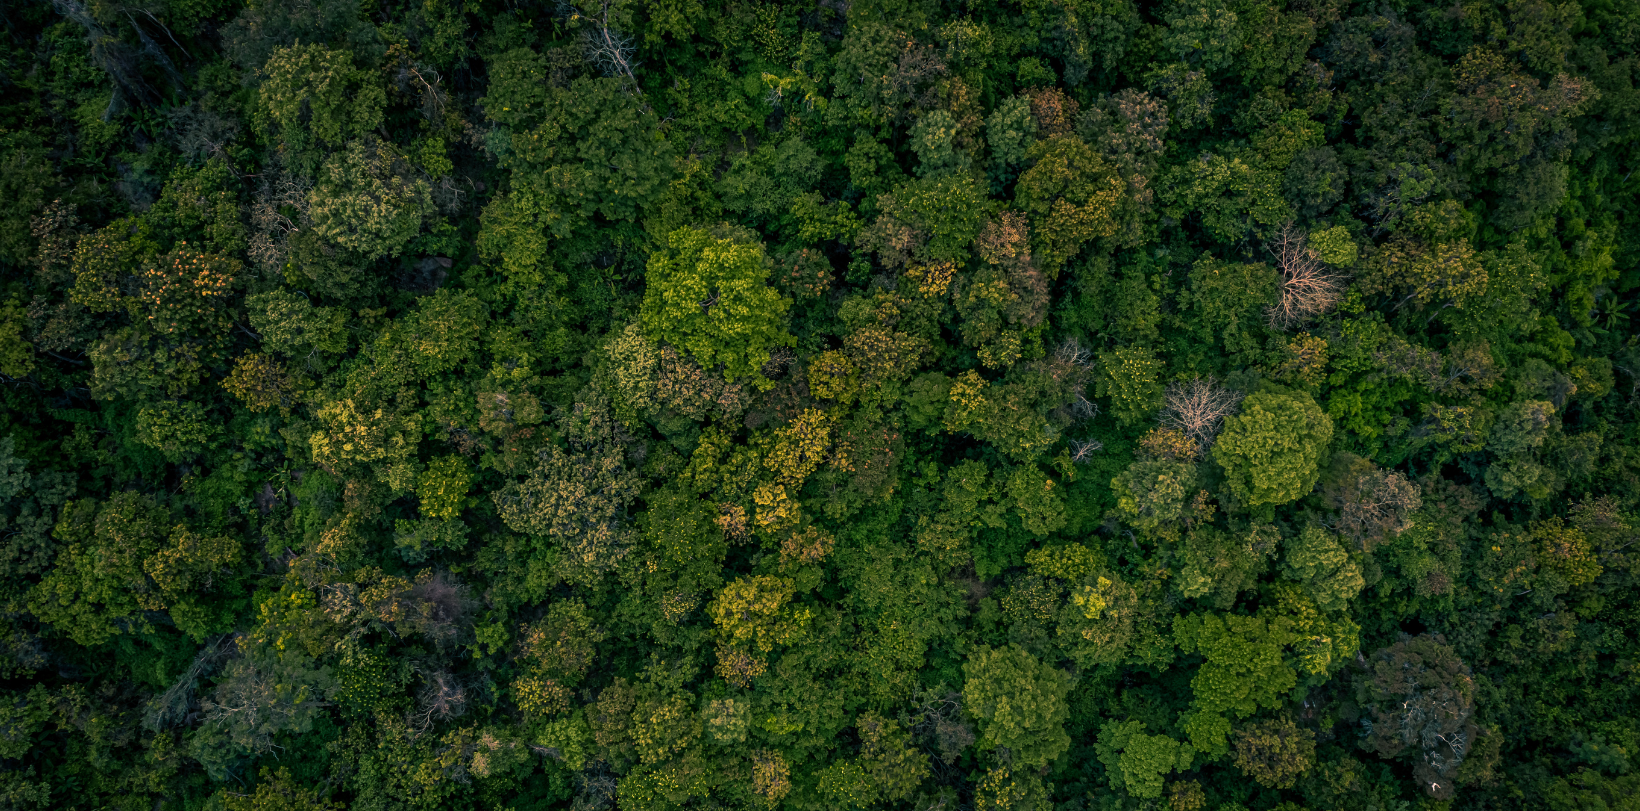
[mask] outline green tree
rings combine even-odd
[[[161,549],[169,526],[170,512],[142,493],[127,490],[105,501],[86,499],[66,504],[53,535],[65,544],[52,569],[29,594],[29,609],[44,622],[50,623],[81,645],[95,646],[121,633],[142,632],[151,626],[141,614],[140,596],[152,590],[143,563]]]
[[[333,50],[319,44],[297,45],[273,51],[262,71],[265,77],[259,90],[261,110],[267,121],[275,126],[292,158],[298,158],[304,151],[319,147],[334,148],[374,130],[382,123],[386,102],[386,92],[379,78],[371,71],[355,67],[354,54],[346,49]]]
[[[792,340],[785,330],[785,316],[791,302],[766,284],[771,269],[762,245],[740,234],[718,235],[701,228],[690,227],[677,230],[668,237],[668,250],[653,254],[647,266],[647,287],[640,312],[645,331],[656,339],[683,349],[702,365],[710,368],[722,364],[730,381],[747,377],[762,380],[760,370],[773,347],[789,345]]]
[[[260,335],[266,348],[309,365],[321,365],[320,358],[345,351],[348,346],[348,336],[345,330],[346,312],[336,307],[315,307],[308,297],[281,290],[246,297],[245,301],[251,326]]]
[[[1364,586],[1364,582],[1359,564],[1353,560],[1336,537],[1324,529],[1311,525],[1295,536],[1288,539],[1284,545],[1284,572],[1286,576],[1300,583],[1321,610],[1331,612],[1344,611]]]
[[[368,138],[351,141],[345,150],[334,153],[324,163],[308,200],[314,233],[369,260],[396,254],[420,232],[424,220],[432,211],[430,186],[393,146]]]
[[[1248,505],[1283,504],[1296,500],[1309,492],[1317,481],[1319,463],[1332,437],[1334,424],[1307,393],[1257,392],[1242,400],[1240,414],[1227,418],[1212,451],[1213,459],[1224,469],[1227,488]]]
[[[1036,237],[1038,259],[1051,278],[1092,239],[1113,237],[1119,233],[1121,212],[1128,202],[1126,184],[1111,164],[1078,137],[1068,135],[1039,142],[1030,149],[1027,156],[1033,166],[1020,175],[1015,192],[1017,203],[1030,217]]]
[[[1190,746],[1163,735],[1145,734],[1146,723],[1136,720],[1123,722],[1107,721],[1098,734],[1096,752],[1112,785],[1137,799],[1156,799],[1162,796],[1165,776],[1171,772],[1189,770],[1194,754]]]
[[[1233,763],[1245,774],[1267,788],[1288,789],[1293,787],[1298,777],[1313,767],[1315,756],[1315,736],[1313,732],[1300,728],[1287,717],[1257,722],[1237,730],[1233,742]]]
[[[1066,700],[1071,687],[1070,676],[1015,646],[993,648],[981,645],[972,650],[963,665],[964,684],[963,693],[964,705],[979,722],[982,744],[995,748],[1007,748],[1015,763],[1027,768],[1044,767],[1059,759],[1070,747],[1071,741],[1063,726],[1070,713]]]

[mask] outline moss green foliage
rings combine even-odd
[[[1333,423],[1309,395],[1303,393],[1283,394],[1259,392],[1242,400],[1240,413],[1225,420],[1224,428],[1213,448],[1213,458],[1222,467],[1229,490],[1250,505],[1290,503],[1307,494],[1317,481],[1319,464],[1333,436]]]
[[[1048,765],[1064,754],[1072,742],[1062,727],[1069,713],[1065,698],[1071,686],[1068,675],[1015,646],[993,649],[979,648],[970,655],[964,666],[963,701],[979,722],[982,746],[1007,749],[1015,762],[1032,768]]]
[[[826,811],[856,809],[1040,811],[1635,810],[1640,729],[1640,337],[1640,14],[1624,1],[1024,0],[1018,3],[418,0],[58,0],[7,4],[0,16],[0,807],[258,811]]]
[[[1191,748],[1164,735],[1146,734],[1144,721],[1117,722],[1109,721],[1099,731],[1096,750],[1113,787],[1139,799],[1161,798],[1165,776],[1172,772],[1189,770],[1193,756]]]
[[[381,82],[372,70],[355,67],[354,53],[345,49],[332,50],[321,43],[299,43],[274,51],[261,71],[264,77],[259,87],[259,100],[262,110],[288,150],[298,152],[317,147],[335,148],[346,141],[369,133],[382,123],[387,98]]]
[[[770,268],[762,245],[737,234],[718,236],[700,228],[686,228],[674,232],[667,238],[668,251],[654,255],[646,266],[648,283],[641,311],[644,326],[652,337],[686,350],[697,362],[708,368],[722,365],[730,381],[756,374],[768,360],[770,350],[788,341],[784,327],[789,301],[767,284]]]

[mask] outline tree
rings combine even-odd
[[[771,269],[761,244],[735,233],[718,234],[689,226],[673,232],[668,238],[668,250],[653,254],[647,266],[647,286],[641,311],[645,331],[657,340],[677,346],[707,368],[722,364],[730,381],[753,376],[756,381],[772,347],[790,344],[791,338],[785,333],[785,314],[791,302],[766,284]]]
[[[138,442],[160,452],[165,458],[173,463],[183,461],[202,452],[214,434],[209,416],[200,404],[190,401],[148,405],[139,410],[135,426],[135,435]]]
[[[778,646],[792,643],[812,619],[813,611],[806,607],[790,606],[796,587],[790,579],[767,574],[740,578],[726,586],[708,609],[719,633],[719,675],[740,686],[746,686],[766,668],[764,658]]]
[[[571,454],[551,445],[538,453],[536,464],[524,482],[512,482],[492,495],[501,518],[512,530],[556,541],[559,553],[555,566],[560,575],[573,582],[595,584],[621,562],[631,550],[625,518],[626,507],[638,496],[641,484],[634,474],[626,469],[617,451],[598,449],[588,453]]]
[[[997,206],[986,197],[983,184],[965,174],[939,174],[906,182],[876,200],[880,215],[857,235],[857,245],[876,254],[885,267],[898,268],[912,263],[927,265],[964,260],[970,245]]]
[[[1144,732],[1146,726],[1142,721],[1131,720],[1126,722],[1108,721],[1102,726],[1097,739],[1096,751],[1113,786],[1138,799],[1156,799],[1162,796],[1165,776],[1174,771],[1189,770],[1194,753],[1191,747],[1163,735],[1151,735]]]
[[[296,381],[288,372],[284,364],[275,358],[261,353],[250,353],[239,357],[228,377],[222,382],[222,386],[242,402],[252,412],[261,412],[276,407],[287,414],[295,403]]]
[[[1328,612],[1343,611],[1364,586],[1359,564],[1351,558],[1335,537],[1324,529],[1311,525],[1285,543],[1284,572],[1288,577],[1302,584],[1320,609]]]
[[[313,364],[322,356],[346,351],[349,341],[345,330],[346,313],[337,307],[314,307],[308,297],[280,290],[246,297],[249,320],[268,350]]]
[[[1280,228],[1272,248],[1280,274],[1279,299],[1267,308],[1267,317],[1272,327],[1285,330],[1304,324],[1332,310],[1343,297],[1345,278],[1324,262],[1319,251],[1309,246],[1305,235],[1289,224]]]
[[[1242,393],[1225,387],[1211,378],[1194,377],[1168,385],[1159,419],[1160,424],[1187,436],[1194,446],[1193,456],[1198,456],[1210,449],[1225,419],[1235,413],[1242,400]]]
[[[1474,721],[1476,686],[1469,668],[1439,634],[1404,638],[1372,655],[1356,685],[1357,700],[1370,715],[1373,727],[1365,743],[1384,758],[1411,755],[1414,759],[1414,780],[1422,792],[1439,799],[1450,798],[1456,789],[1455,777],[1479,731]]]
[[[1036,122],[1031,113],[1029,100],[1022,96],[1012,96],[999,103],[986,121],[986,140],[990,150],[992,165],[990,171],[993,183],[997,187],[1005,185],[1015,177],[1019,166],[1025,162],[1028,150],[1035,139]]]
[[[1111,480],[1111,488],[1117,499],[1117,510],[1135,526],[1143,530],[1153,532],[1182,518],[1187,500],[1196,495],[1197,471],[1194,463],[1157,460],[1135,461],[1120,475]]]
[[[1313,732],[1300,728],[1287,717],[1253,723],[1236,731],[1233,746],[1233,763],[1245,774],[1267,788],[1291,789],[1298,777],[1313,766],[1315,758],[1315,736]]]
[[[457,455],[442,456],[433,461],[421,475],[417,488],[421,512],[430,517],[442,519],[456,518],[460,513],[471,485],[471,467]]]
[[[1193,599],[1206,599],[1217,610],[1228,610],[1233,606],[1239,594],[1256,586],[1258,579],[1267,569],[1268,559],[1276,550],[1280,541],[1279,531],[1273,526],[1255,525],[1242,532],[1227,532],[1209,524],[1194,526],[1185,534],[1179,569],[1174,585],[1182,596]]]
[[[950,388],[950,402],[945,411],[944,427],[949,431],[965,431],[976,438],[996,445],[1000,451],[1017,460],[1031,460],[1052,446],[1059,439],[1059,431],[1043,413],[1065,398],[1067,394],[1052,377],[1038,369],[1015,369],[1000,383],[994,385],[971,370],[963,374]]]
[[[361,137],[325,160],[309,198],[309,214],[315,234],[349,251],[355,251],[368,261],[396,254],[421,231],[424,218],[432,213],[431,187],[391,145]]]
[[[291,157],[300,160],[303,152],[316,147],[334,148],[374,130],[381,124],[386,103],[386,93],[380,79],[371,71],[354,67],[354,53],[346,49],[332,50],[320,44],[297,45],[273,51],[262,70],[266,78],[259,89],[261,112],[278,130]]]
[[[243,794],[226,789],[220,789],[213,799],[226,811],[332,811],[340,806],[326,798],[319,790],[299,783],[292,775],[288,768],[281,767],[276,771],[270,768],[262,768],[253,793]]]
[[[1177,616],[1173,624],[1174,641],[1184,653],[1198,653],[1206,659],[1191,680],[1193,696],[1191,709],[1180,722],[1196,751],[1215,756],[1225,754],[1230,727],[1228,718],[1244,718],[1261,710],[1278,708],[1297,683],[1297,674],[1286,661],[1284,649],[1296,639],[1284,621],[1230,614],[1190,614]]]
[[[162,547],[169,526],[170,512],[139,492],[129,491],[117,494],[104,503],[90,498],[66,504],[53,534],[65,544],[52,569],[29,594],[29,610],[85,647],[101,644],[117,634],[143,631],[149,623],[140,613],[142,595],[152,590],[142,564]]]
[[[1308,394],[1261,392],[1247,396],[1241,403],[1241,413],[1225,419],[1225,427],[1212,451],[1213,458],[1223,469],[1230,492],[1249,505],[1284,504],[1302,497],[1314,486],[1318,476],[1318,464],[1333,435],[1333,423]]]
[[[963,693],[965,707],[979,722],[982,745],[1008,749],[1014,763],[1026,768],[1045,767],[1058,759],[1069,749],[1071,741],[1063,728],[1069,713],[1066,699],[1071,687],[1071,677],[1018,647],[993,648],[981,645],[972,650],[963,665],[964,682]]]
[[[225,779],[237,758],[273,751],[277,734],[308,732],[320,717],[337,687],[330,668],[295,650],[270,649],[248,643],[237,658],[228,663],[212,695],[202,701],[203,724],[190,743],[190,751],[215,779]]]
[[[1056,277],[1060,269],[1090,240],[1116,236],[1120,230],[1119,217],[1126,202],[1127,185],[1113,167],[1091,147],[1072,134],[1037,142],[1026,154],[1033,166],[1020,175],[1015,194],[1017,203],[1031,217],[1038,244],[1036,254],[1050,278]]]
[[[1140,607],[1136,590],[1112,573],[1088,574],[1073,588],[1069,599],[1058,613],[1058,646],[1080,668],[1119,664],[1127,660],[1135,633]]]
[[[1113,415],[1124,424],[1137,424],[1153,414],[1162,401],[1164,389],[1159,380],[1164,365],[1155,352],[1146,347],[1134,345],[1116,348],[1099,356],[1101,374],[1097,382],[1098,395],[1110,398]]]
[[[1338,513],[1337,527],[1341,533],[1355,541],[1363,550],[1370,551],[1377,543],[1412,528],[1412,516],[1422,505],[1422,499],[1417,487],[1398,471],[1384,470],[1359,457],[1348,454],[1338,454],[1331,466],[1337,471],[1328,475],[1332,479],[1322,490]]]

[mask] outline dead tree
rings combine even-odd
[[[1285,330],[1306,322],[1331,310],[1341,300],[1345,286],[1344,276],[1323,262],[1317,252],[1308,246],[1303,232],[1289,224],[1282,228],[1271,247],[1281,276],[1280,295],[1278,301],[1267,308],[1266,313],[1271,327]]]
[[[1239,392],[1227,388],[1210,378],[1195,377],[1190,380],[1169,384],[1159,420],[1163,426],[1174,429],[1188,437],[1196,444],[1199,453],[1205,452],[1212,444],[1225,418],[1233,414],[1239,406],[1243,395]]]

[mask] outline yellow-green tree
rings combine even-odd
[[[785,317],[791,302],[767,284],[771,268],[762,245],[744,234],[685,227],[669,235],[666,250],[654,254],[648,263],[646,291],[640,312],[645,331],[658,340],[683,349],[705,368],[721,365],[730,380],[751,377],[761,380],[760,369],[768,361],[770,349],[792,343],[785,329]]]

